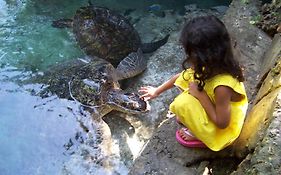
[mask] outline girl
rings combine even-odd
[[[174,85],[182,90],[181,94],[177,96],[170,105],[170,109],[176,116],[178,121],[186,127],[178,130],[176,134],[177,141],[185,146],[192,147],[207,147],[214,151],[219,151],[232,143],[240,134],[245,117],[248,105],[248,101],[243,83],[244,79],[241,68],[238,63],[234,58],[232,54],[230,37],[224,24],[217,18],[213,16],[198,17],[193,19],[185,25],[181,33],[180,42],[183,47],[186,54],[186,58],[182,65],[184,71],[174,76],[169,80],[158,87],[141,87],[139,91],[144,94],[141,96],[148,101],[158,96],[164,91],[173,87]]]

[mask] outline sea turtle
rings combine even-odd
[[[33,82],[45,84],[47,86],[42,86],[42,89],[39,93],[40,96],[45,97],[55,94],[59,97],[74,100],[80,102],[82,106],[86,107],[88,109],[92,108],[94,113],[101,117],[113,110],[121,111],[122,112],[135,114],[145,112],[147,111],[147,104],[138,94],[125,92],[126,91],[121,90],[116,75],[116,69],[110,63],[103,59],[87,57],[64,62],[53,67],[42,75],[32,80]]]
[[[167,42],[169,35],[158,41],[150,43],[142,43],[138,33],[130,22],[123,16],[114,11],[104,7],[99,7],[95,6],[89,2],[88,6],[79,8],[72,19],[60,19],[52,22],[52,27],[63,28],[69,27],[73,28],[74,35],[80,47],[85,51],[86,55],[97,56],[106,60],[113,64],[115,66],[121,66],[124,64],[133,68],[126,67],[127,73],[123,75],[120,79],[127,78],[138,74],[146,68],[146,63],[143,59],[141,53],[149,53],[156,50]],[[130,53],[136,53],[128,57],[127,57]],[[134,65],[139,62],[142,64]],[[135,60],[140,58],[141,60]],[[123,71],[123,68],[119,69]]]

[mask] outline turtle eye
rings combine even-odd
[[[130,93],[128,92],[124,94],[127,96],[132,97],[138,97],[140,96],[134,93]]]
[[[87,79],[83,79],[83,83],[89,88],[95,91],[95,92],[99,92],[100,88],[100,84],[98,83],[97,82],[97,81]]]
[[[83,79],[83,83],[91,87],[97,87],[98,85],[95,81],[87,79]]]

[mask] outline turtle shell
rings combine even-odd
[[[115,68],[109,63],[102,59],[95,59],[95,61],[91,61],[90,58],[82,59],[78,59],[67,61],[54,66],[42,76],[37,77],[31,82],[38,83],[42,83],[46,85],[39,94],[43,97],[48,97],[54,94],[61,98],[74,99],[78,101],[87,106],[99,106],[106,103],[107,99],[107,94],[111,89],[120,89],[119,83],[115,81],[113,77]]]
[[[73,31],[75,35],[77,41],[80,47],[84,50],[87,55],[93,56],[97,56],[106,60],[113,64],[117,64],[125,57],[130,53],[136,51],[140,47],[141,41],[138,33],[126,18],[119,14],[113,11],[103,7],[88,6],[86,7],[82,7],[76,11],[73,21]]]
[[[107,102],[107,94],[110,90],[115,88],[119,89],[119,85],[117,81],[114,81],[112,76],[114,68],[112,65],[102,60],[96,60],[86,64],[80,67],[77,71],[72,77],[69,82],[69,91],[72,98],[78,101],[86,106],[101,106]]]

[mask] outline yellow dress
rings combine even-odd
[[[188,69],[182,72],[175,82],[174,85],[180,88],[183,92],[175,98],[173,102],[170,105],[170,109],[179,119],[194,135],[194,136],[200,140],[212,150],[217,151],[221,150],[231,144],[239,135],[241,131],[245,118],[248,105],[248,101],[245,89],[243,83],[234,78],[228,74],[220,74],[213,77],[205,81],[204,89],[213,103],[215,104],[215,97],[214,92],[215,88],[221,85],[230,87],[236,92],[244,96],[242,100],[238,102],[231,102],[231,117],[229,125],[227,128],[223,129],[218,128],[209,118],[198,100],[194,97],[188,93],[188,83],[194,81],[193,75],[194,73],[193,69]]]

